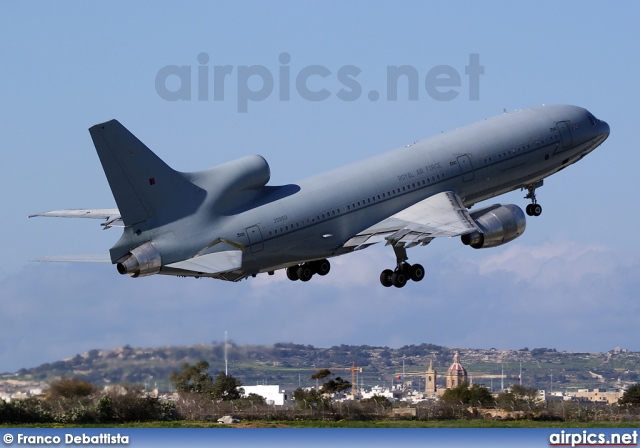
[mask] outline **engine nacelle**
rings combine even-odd
[[[129,254],[121,258],[117,262],[117,270],[122,275],[127,274],[134,278],[138,277],[151,275],[159,273],[162,265],[161,256],[159,251],[153,243],[149,241],[138,247],[131,250]]]
[[[494,247],[510,242],[524,233],[526,226],[526,219],[524,213],[518,206],[511,204],[504,205],[498,204],[480,210],[470,214],[482,232],[475,231],[461,237],[463,244],[468,245],[476,249]]]

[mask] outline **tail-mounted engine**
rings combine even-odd
[[[482,209],[470,214],[482,232],[475,231],[461,237],[463,244],[468,245],[476,249],[493,247],[508,243],[524,233],[526,226],[526,219],[524,213],[518,206],[511,204],[503,205],[498,204]]]
[[[138,277],[151,275],[159,273],[162,265],[161,257],[160,253],[153,242],[149,241],[138,247],[131,250],[129,254],[121,258],[117,262],[117,269],[119,273],[123,275],[127,274],[134,278]]]

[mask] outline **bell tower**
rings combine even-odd
[[[425,371],[425,386],[424,393],[428,395],[434,395],[437,389],[436,385],[437,373],[433,367],[433,360],[430,360],[429,368]]]

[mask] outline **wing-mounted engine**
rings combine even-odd
[[[142,245],[131,250],[130,253],[121,258],[117,262],[117,269],[119,273],[123,275],[127,274],[133,278],[151,275],[159,273],[162,266],[161,256],[159,251],[151,240]]]
[[[497,204],[469,213],[481,230],[481,232],[475,231],[461,237],[463,244],[468,245],[476,249],[494,247],[510,242],[524,233],[526,226],[526,219],[524,213],[518,206],[511,204],[504,205]]]

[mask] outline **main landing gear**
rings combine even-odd
[[[532,184],[530,184],[525,187],[528,191],[527,196],[526,194],[525,199],[529,199],[533,202],[526,206],[526,212],[528,216],[540,216],[542,212],[542,208],[540,204],[537,203],[536,197],[535,190],[543,185],[543,179]]]
[[[296,265],[286,268],[286,274],[290,281],[295,281],[299,280],[305,282],[310,280],[314,274],[317,274],[323,276],[329,273],[330,269],[330,265],[329,260],[323,259],[310,262],[306,262],[300,265]]]
[[[425,272],[423,266],[419,264],[410,265],[407,261],[406,250],[402,245],[393,247],[396,254],[397,260],[397,266],[395,270],[387,269],[380,274],[380,281],[383,286],[387,287],[394,286],[398,288],[402,288],[406,285],[407,281],[412,280],[418,282],[424,278]]]

